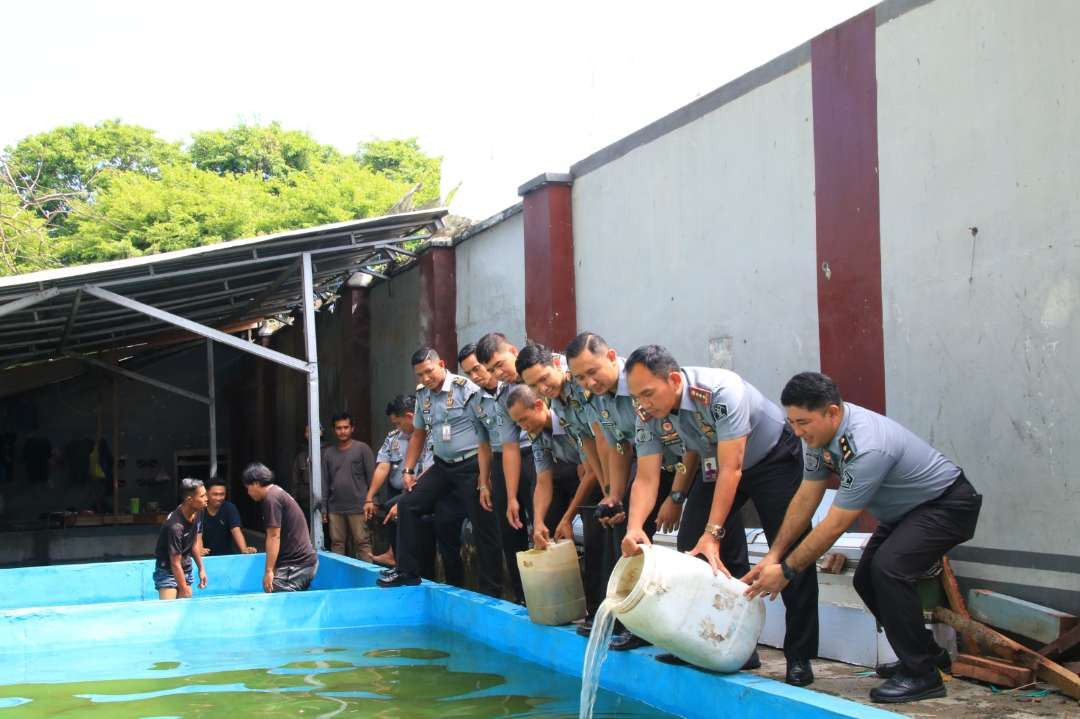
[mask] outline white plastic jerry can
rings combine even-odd
[[[516,553],[516,558],[520,574],[529,618],[535,623],[549,625],[567,624],[586,615],[586,605],[580,567],[574,543],[568,539],[550,544],[544,549],[533,549]]]
[[[613,602],[615,615],[632,632],[694,665],[721,672],[736,672],[743,666],[754,650],[764,624],[765,608],[761,598],[749,599],[744,595],[748,587],[743,582],[723,575],[714,576],[709,564],[693,556],[667,548],[647,544],[637,555],[621,558],[614,569],[607,588],[607,602]]]

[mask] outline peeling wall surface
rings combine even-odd
[[[410,358],[421,342],[420,320],[418,310],[420,291],[420,270],[414,267],[386,281],[373,285],[370,291],[371,325],[371,349],[372,447],[375,452],[390,427],[385,411],[386,404],[397,394],[414,392],[416,381],[410,365]]]
[[[519,212],[502,222],[469,238],[456,246],[457,295],[456,322],[459,345],[474,342],[488,331],[502,331],[514,344],[522,343],[525,335],[524,256],[523,215]]]
[[[769,397],[777,397],[784,382],[797,371],[818,368],[818,331],[815,265],[815,227],[810,69],[807,64],[575,180],[573,195],[578,328],[599,332],[625,356],[644,343],[664,343],[683,365],[721,365],[739,371]]]
[[[1077,372],[1080,346],[1080,147],[1077,143],[1080,53],[1073,36],[1080,25],[1080,5],[1065,0],[1031,5],[1002,1],[951,0],[930,3],[881,26],[877,38],[879,113],[882,261],[887,402],[889,414],[958,462],[985,497],[974,548],[961,548],[956,557],[1006,566],[957,564],[964,574],[1009,585],[1002,592],[1033,584],[1049,591],[1035,600],[1075,612],[1080,601],[1066,599],[1060,591],[1080,592],[1080,565],[1074,544],[1080,533],[1080,444],[1074,438],[1080,400]]]

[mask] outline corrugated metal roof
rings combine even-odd
[[[286,313],[301,303],[300,257],[305,251],[312,254],[315,292],[335,288],[343,279],[358,271],[378,276],[377,266],[412,256],[402,245],[410,240],[425,239],[440,229],[445,208],[343,222],[160,254],[0,278],[0,367],[49,359],[63,352],[90,353],[148,343],[158,334],[176,331],[172,325],[89,295],[80,289],[87,286],[99,287],[211,327],[231,325]]]

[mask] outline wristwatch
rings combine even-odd
[[[409,475],[411,475],[415,474],[415,469],[405,468],[402,470],[402,474]]]
[[[781,561],[780,565],[784,578],[789,582],[793,580],[797,575],[797,571],[793,569],[787,565],[786,561]]]
[[[681,505],[687,500],[687,496],[684,492],[678,491],[671,491],[669,495],[670,499],[677,505]]]
[[[726,533],[725,529],[723,525],[715,524],[706,524],[704,531],[718,541],[722,540]]]

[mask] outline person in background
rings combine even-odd
[[[248,554],[257,552],[255,548],[247,545],[243,534],[241,518],[238,510],[234,504],[226,499],[227,493],[225,483],[221,478],[213,477],[208,481],[207,494],[207,505],[200,515],[200,523],[199,540],[201,541],[202,555],[226,555],[240,553]]]
[[[295,456],[291,468],[291,483],[290,492],[300,506],[306,517],[311,518],[311,487],[309,454],[310,426],[305,424],[304,433],[304,443]]]
[[[318,559],[310,538],[306,519],[295,499],[279,486],[275,485],[273,472],[263,464],[257,462],[247,465],[241,477],[249,497],[254,501],[261,504],[264,527],[266,532],[266,553],[265,568],[262,586],[266,593],[303,591],[308,589],[317,572]]]
[[[155,568],[153,579],[161,600],[192,597],[192,560],[198,566],[200,590],[207,586],[208,580],[202,561],[199,515],[207,506],[207,492],[201,480],[186,478],[181,481],[181,504],[170,513],[160,530],[155,551]]]
[[[356,558],[369,563],[372,559],[372,544],[363,511],[365,500],[375,467],[375,459],[371,449],[367,444],[353,439],[354,424],[351,415],[342,413],[333,416],[333,428],[338,444],[322,449],[323,476],[327,487],[326,510],[323,516],[328,523],[332,552],[345,555],[347,532],[351,537]]]

